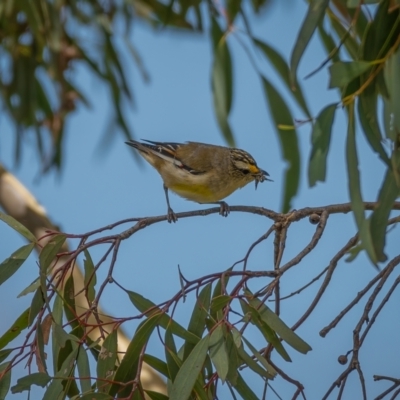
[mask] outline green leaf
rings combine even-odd
[[[158,325],[159,319],[159,315],[156,315],[142,322],[137,329],[116,372],[113,380],[114,382],[109,391],[109,395],[115,396],[118,391],[118,396],[127,396],[132,391],[132,384],[122,387],[119,383],[125,383],[132,380],[137,374],[139,358],[144,347],[147,343],[154,329]]]
[[[30,389],[32,385],[36,385],[41,387],[45,387],[52,378],[47,374],[45,373],[33,373],[31,374],[23,377],[17,380],[17,384],[11,388],[12,393],[19,393]]]
[[[29,316],[28,326],[31,326],[34,321],[36,317],[43,307],[44,303],[44,301],[42,291],[40,287],[36,290],[36,291],[33,297],[30,309]]]
[[[165,355],[167,364],[168,372],[169,379],[173,382],[177,374],[182,363],[177,354],[177,350],[173,336],[169,327],[165,331]]]
[[[95,286],[97,282],[96,275],[93,262],[91,257],[90,254],[86,248],[84,251],[85,258],[84,261],[84,285],[86,292],[88,301],[91,303],[95,298]]]
[[[19,298],[26,295],[26,294],[31,293],[31,292],[36,291],[37,288],[40,287],[40,280],[41,279],[37,278],[17,296],[17,298]]]
[[[6,349],[4,350],[0,350],[0,363],[1,363],[10,355],[13,350],[11,349]]]
[[[64,305],[64,309],[65,315],[68,321],[72,328],[76,327],[80,323],[76,319],[77,311],[76,313],[75,298],[75,288],[73,274],[70,274],[65,284],[63,294]]]
[[[276,372],[273,367],[268,364],[265,358],[260,355],[253,347],[254,351],[253,353],[257,354],[257,359],[259,359],[258,356],[263,360],[261,364],[265,367],[269,367],[265,369],[254,360],[245,350],[242,343],[242,336],[239,331],[238,332],[234,327],[233,331],[233,335],[240,341],[240,345],[237,346],[238,354],[243,361],[249,368],[262,377],[269,379],[273,379],[276,374]]]
[[[150,317],[156,314],[160,315],[159,325],[165,329],[169,328],[172,333],[193,344],[195,344],[201,339],[194,335],[179,324],[175,321],[168,315],[151,301],[141,295],[137,293],[132,291],[126,290],[130,300],[135,307],[142,313],[146,313],[146,317]],[[152,309],[148,312],[146,311]]]
[[[392,113],[392,124],[391,129],[387,132],[390,138],[394,141],[398,140],[397,136],[399,135],[400,129],[400,95],[399,90],[397,90],[400,86],[400,51],[398,48],[395,53],[391,55],[389,59],[385,65],[384,76],[387,87],[390,95],[389,102]]]
[[[389,158],[382,144],[383,136],[380,129],[377,114],[377,95],[374,93],[370,93],[365,91],[359,96],[358,105],[358,114],[363,130],[363,132],[373,151],[375,151],[387,166],[391,167]]]
[[[318,116],[313,127],[312,135],[311,139],[312,143],[312,147],[308,169],[308,174],[309,184],[311,187],[315,185],[317,181],[325,182],[326,176],[327,156],[329,151],[330,145],[332,127],[335,113],[337,107],[337,103],[335,103],[325,107]]]
[[[30,243],[23,246],[14,252],[10,257],[3,261],[0,265],[0,285],[9,279],[20,267],[25,261],[28,257],[36,245],[34,243]]]
[[[27,308],[16,320],[13,324],[0,338],[0,349],[2,349],[9,343],[17,337],[18,337],[21,332],[28,327],[28,320],[29,316],[30,308]]]
[[[211,302],[211,306],[210,309],[211,313],[215,313],[225,307],[232,299],[232,297],[228,295],[219,295],[221,296],[214,297]]]
[[[48,243],[44,246],[39,255],[39,260],[42,271],[46,272],[49,267],[51,263],[59,252],[64,243],[66,239],[66,236],[62,234],[57,234],[52,237]]]
[[[8,372],[3,375],[0,379],[0,400],[5,400],[7,395],[8,394],[11,382],[11,368]],[[7,362],[0,365],[0,375],[9,367],[10,363],[11,362]]]
[[[274,87],[266,78],[262,77],[264,89],[268,102],[272,118],[273,118],[284,160],[288,162],[288,167],[286,171],[285,180],[285,189],[282,207],[282,212],[286,213],[293,208],[291,203],[299,188],[300,172],[301,168],[300,161],[300,154],[296,131],[295,129],[289,130],[281,128],[284,125],[289,126],[293,126],[293,120],[290,111],[285,102],[278,92]]]
[[[296,81],[297,69],[301,58],[315,30],[322,20],[324,16],[325,11],[329,4],[329,0],[311,0],[309,4],[308,10],[305,18],[303,22],[295,44],[292,53],[290,62],[291,76],[291,81],[293,85]]]
[[[276,333],[264,320],[262,320],[258,310],[251,306],[242,299],[240,302],[242,309],[246,316],[248,315],[250,318],[250,322],[256,326],[264,336],[268,343],[274,346],[279,355],[287,362],[291,362],[291,358],[283,346]]]
[[[211,35],[214,47],[214,59],[212,71],[212,87],[214,104],[217,120],[225,139],[230,146],[234,146],[234,139],[228,120],[232,102],[233,83],[232,72],[232,63],[229,48],[226,41],[226,37],[220,28],[215,18],[212,18],[211,25]]]
[[[144,362],[163,375],[167,378],[170,379],[170,375],[168,369],[167,363],[163,361],[156,357],[149,354],[145,354],[143,358]]]
[[[63,385],[61,380],[59,379],[53,379],[53,380],[47,388],[47,389],[42,400],[53,400],[58,399],[63,397],[59,397],[64,391]]]
[[[295,83],[295,90],[293,90],[293,86],[290,81],[290,72],[289,67],[283,57],[278,51],[267,44],[257,39],[252,39],[255,44],[263,53],[270,62],[274,68],[281,78],[301,109],[303,110],[307,117],[311,119],[311,115],[309,110],[304,96],[303,95],[301,87],[297,81]]]
[[[78,353],[77,361],[77,365],[79,376],[79,380],[81,388],[81,393],[90,392],[91,390],[90,367],[87,353],[83,347],[81,346]]]
[[[220,379],[224,383],[228,373],[229,365],[229,358],[228,353],[226,347],[224,331],[224,326],[220,324],[212,331],[210,338],[210,357]]]
[[[172,385],[169,399],[172,400],[186,400],[189,398],[198,376],[203,366],[208,350],[210,340],[210,336],[208,335],[201,339],[193,349],[181,366],[177,375]]]
[[[237,349],[241,346],[241,340],[236,337],[234,333],[228,332],[226,336],[226,340],[225,345],[227,350],[229,363],[228,367],[228,371],[227,378],[228,382],[233,385],[236,385],[238,377],[238,369],[242,362]]]
[[[313,349],[302,339],[289,327],[271,310],[263,303],[257,298],[250,298],[249,301],[250,305],[256,309],[259,313],[263,321],[272,329],[285,341],[292,347],[296,350],[304,354]]]
[[[348,106],[349,110],[349,119],[346,148],[346,154],[348,177],[349,190],[352,209],[359,232],[362,244],[372,262],[376,266],[378,259],[373,246],[372,239],[370,234],[369,223],[365,218],[364,210],[364,206],[361,194],[360,177],[358,165],[358,158],[356,146],[355,131],[354,109],[354,105],[352,104]]]
[[[19,233],[25,237],[28,241],[36,243],[36,238],[26,227],[9,215],[4,213],[0,212],[0,220],[2,220],[12,228]]]
[[[151,400],[169,400],[169,397],[161,393],[145,389],[144,391]]]
[[[189,332],[193,333],[196,337],[201,338],[205,329],[206,325],[206,320],[210,306],[211,288],[211,282],[203,288],[198,297],[195,304],[189,324],[188,329]],[[185,359],[195,346],[190,342],[186,341],[184,347],[184,354],[183,359]]]
[[[258,400],[261,398],[255,394],[247,384],[240,374],[241,373],[238,373],[238,377],[236,385],[234,385],[234,389],[238,392],[243,399],[248,400]]]
[[[98,390],[102,392],[107,392],[110,387],[110,383],[103,380],[112,380],[116,364],[118,352],[118,345],[117,341],[118,337],[118,333],[117,330],[113,330],[106,338],[102,344],[101,349],[98,360],[97,367],[97,375],[98,379],[97,384]]]
[[[386,237],[387,223],[394,203],[400,192],[395,179],[394,174],[390,169],[387,169],[385,178],[381,187],[378,198],[378,205],[371,215],[369,227],[373,245],[374,247],[375,253],[380,261],[388,259],[384,252]]]
[[[365,72],[369,70],[372,66],[371,62],[363,61],[355,61],[349,62],[339,61],[334,63],[329,67],[330,75],[330,79],[329,88],[340,87],[344,87],[356,78],[363,74]]]

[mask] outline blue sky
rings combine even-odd
[[[61,175],[54,173],[39,178],[40,167],[33,149],[34,137],[26,134],[23,161],[18,169],[13,164],[14,132],[4,114],[0,120],[0,159],[39,200],[52,220],[68,233],[83,233],[122,219],[165,214],[166,208],[161,178],[148,164],[137,162],[132,156],[133,149],[125,145],[123,136],[118,131],[106,150],[99,151],[99,144],[110,115],[110,95],[86,69],[77,65],[74,80],[88,97],[93,108],[80,107],[68,121],[64,169]],[[140,22],[134,29],[133,41],[152,80],[145,84],[132,63],[126,63],[136,104],[127,113],[136,138],[164,141],[198,141],[225,145],[214,117],[210,84],[211,46],[206,36],[154,31]],[[270,228],[270,221],[260,217],[232,212],[227,219],[214,215],[179,220],[176,224],[161,223],[146,228],[121,245],[114,277],[128,289],[138,292],[156,303],[165,301],[179,291],[178,264],[187,279],[225,270],[245,255],[250,245]],[[327,338],[321,339],[318,334],[377,272],[362,254],[355,262],[340,264],[326,293],[313,315],[297,332],[314,348],[306,357],[289,350],[294,362],[289,365],[275,357],[281,368],[306,385],[306,394],[312,399],[319,398],[345,368],[336,363],[337,357],[351,348],[352,330],[361,313],[359,308],[349,314]],[[241,44],[233,38],[230,42],[233,56],[235,84],[231,122],[238,147],[251,152],[260,167],[268,171],[274,181],[261,184],[255,192],[253,183],[227,198],[228,204],[260,206],[279,211],[282,202],[285,166],[260,83]],[[344,148],[346,133],[345,112],[340,110],[333,129],[327,182],[309,189],[306,178],[306,164],[309,156],[311,126],[305,125],[297,131],[302,153],[301,189],[293,204],[294,208],[326,205],[349,201]],[[383,390],[384,384],[372,382],[372,374],[395,375],[398,368],[399,349],[394,347],[394,338],[399,326],[398,312],[393,308],[400,295],[396,291],[376,324],[360,357],[371,397]],[[330,216],[327,229],[316,250],[281,280],[281,295],[288,294],[305,284],[327,266],[330,259],[356,231],[351,215]],[[288,59],[306,7],[305,3],[295,2],[289,8],[278,3],[255,22],[255,35],[278,49]],[[298,72],[314,116],[325,106],[338,100],[338,92],[328,89],[328,75],[326,69],[305,82],[301,78],[321,64],[325,57],[318,40],[313,39]],[[24,266],[0,290],[0,303],[9,305],[2,310],[1,334],[30,303],[29,295],[16,300],[16,295],[36,277],[36,256],[32,256]],[[362,136],[358,135],[364,199],[374,200],[384,173],[381,163],[368,148]],[[127,316],[136,313],[126,295],[113,285],[108,285],[101,304],[110,315]],[[319,288],[318,283],[302,294],[282,303],[282,318],[291,326],[304,311]],[[309,242],[315,227],[304,221],[291,228],[283,262],[289,260]],[[250,259],[249,270],[272,269],[273,242],[273,237],[256,248]],[[0,259],[4,259],[25,242],[4,224],[0,224]],[[170,194],[171,205],[175,212],[207,208]],[[186,327],[194,299],[189,296],[186,303],[178,306],[176,314],[179,321]],[[268,78],[283,91],[282,85],[262,57],[255,55],[256,61]],[[346,387],[346,399],[357,398],[360,392],[359,382],[353,373]],[[278,377],[272,384],[284,400],[294,392],[293,388]],[[162,354],[162,346],[155,336],[148,349],[151,354]],[[257,333],[250,331],[248,337],[257,348],[265,346]],[[394,254],[396,228],[389,238],[388,254]],[[260,393],[261,381],[248,375],[252,388]],[[92,256],[95,260],[103,254],[105,248],[92,249]],[[292,113],[296,119],[305,117],[293,104]],[[107,263],[99,273],[98,282],[107,275]],[[133,333],[136,324],[126,324],[127,333]]]

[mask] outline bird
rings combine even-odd
[[[177,222],[177,217],[170,205],[168,189],[186,199],[202,204],[219,204],[221,215],[226,217],[229,213],[229,205],[222,200],[238,189],[253,181],[257,190],[257,184],[266,180],[270,181],[268,172],[259,168],[253,157],[244,150],[197,142],[178,143],[174,142],[159,142],[141,139],[143,141],[128,140],[126,144],[136,149],[142,157],[156,169],[163,179],[163,185],[168,209],[167,214],[167,222]]]

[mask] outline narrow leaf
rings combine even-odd
[[[28,320],[29,316],[30,308],[27,308],[16,320],[13,324],[0,338],[0,349],[4,348],[4,347],[18,336],[22,331],[28,327]]]
[[[247,384],[246,382],[238,372],[238,377],[236,385],[234,385],[234,389],[238,392],[243,399],[248,400],[259,400],[260,398],[261,397],[257,396]]]
[[[275,331],[278,335],[292,347],[296,350],[304,354],[313,349],[302,339],[289,327],[271,310],[263,303],[257,298],[253,298],[249,300],[250,305],[254,307],[258,311],[260,315],[262,320],[267,323],[269,327]]]
[[[11,380],[11,369],[3,375],[0,379],[0,400],[5,400],[10,388]],[[9,367],[10,363],[11,362],[7,362],[0,365],[0,375]]]
[[[97,282],[96,277],[96,275],[93,262],[91,257],[90,254],[86,248],[84,251],[85,256],[84,263],[84,272],[85,270],[84,279],[84,285],[88,301],[92,303],[95,297],[95,286]]]
[[[39,255],[39,259],[41,268],[41,270],[45,272],[49,267],[51,263],[54,259],[60,250],[66,240],[66,236],[61,234],[57,234],[51,238],[49,242],[44,246]]]
[[[346,155],[349,184],[349,190],[352,209],[359,232],[362,244],[373,264],[376,266],[378,259],[373,246],[372,239],[370,234],[369,223],[365,218],[363,201],[361,194],[360,177],[358,165],[358,158],[356,146],[355,133],[354,106],[355,105],[351,104],[348,106],[349,110],[349,120],[347,136],[346,151]]]
[[[127,290],[127,293],[131,302],[141,313],[145,313],[148,318],[155,314],[159,314],[160,316],[159,324],[165,329],[168,327],[172,333],[193,344],[195,344],[201,339],[192,333],[187,330],[175,321],[172,318],[159,308],[154,303],[143,296],[135,292]],[[147,310],[152,310],[148,312]]]
[[[217,120],[225,139],[230,146],[234,146],[234,139],[228,120],[232,102],[233,81],[232,74],[232,65],[230,53],[226,40],[226,38],[214,17],[212,18],[211,29],[211,35],[214,47],[214,59],[212,71],[212,84],[214,107],[216,114]]]
[[[90,392],[91,390],[90,367],[87,353],[83,347],[81,346],[79,350],[77,361],[77,365],[79,376],[79,380],[81,388],[81,393]]]
[[[315,30],[322,20],[324,15],[325,11],[329,4],[329,0],[311,0],[309,4],[308,10],[305,18],[303,22],[295,44],[292,53],[290,62],[291,76],[291,81],[293,85],[296,81],[297,69],[301,58]]]
[[[3,261],[0,265],[0,285],[10,278],[20,267],[25,261],[28,257],[36,245],[34,243],[30,243],[23,246],[14,252],[10,257]]]
[[[308,169],[308,174],[309,184],[311,187],[315,185],[317,181],[325,182],[326,176],[327,156],[329,151],[330,145],[332,127],[335,113],[337,107],[337,103],[335,103],[325,107],[320,113],[316,119],[313,128],[311,140],[312,140],[312,147]]]
[[[275,123],[275,128],[277,132],[283,157],[288,164],[285,176],[285,189],[283,197],[282,212],[288,212],[292,207],[291,201],[297,193],[299,185],[301,165],[300,164],[300,154],[296,131],[294,128],[291,130],[282,129],[281,125],[288,126],[293,126],[293,119],[288,107],[283,99],[275,88],[266,78],[262,77],[263,84],[271,115]]]
[[[220,324],[212,332],[210,338],[210,357],[214,365],[220,379],[224,383],[228,373],[229,365],[229,358],[225,343],[224,326]]]
[[[23,225],[15,219],[9,215],[4,213],[0,212],[0,220],[4,221],[7,224],[16,231],[25,237],[28,241],[32,242],[36,242],[36,237]]]
[[[144,346],[146,345],[154,329],[157,325],[159,321],[159,315],[155,315],[141,323],[136,331],[134,336],[130,343],[124,356],[114,376],[114,381],[108,393],[115,396],[118,391],[120,396],[126,396],[131,392],[132,384],[126,386],[122,389],[120,383],[125,383],[132,380],[132,377],[135,377],[137,372],[139,358]]]
[[[172,385],[169,400],[186,400],[189,398],[195,383],[204,363],[207,354],[210,338],[209,334],[202,339],[198,343],[191,352],[183,363]]]
[[[306,115],[307,117],[311,119],[311,115],[306,102],[304,95],[303,95],[301,87],[297,81],[295,83],[295,88],[293,91],[293,86],[290,81],[290,72],[288,64],[280,53],[269,45],[257,39],[253,39],[253,41],[258,48],[262,51],[265,56],[269,61],[283,81],[295,100]]]
[[[382,144],[383,136],[380,129],[377,114],[377,95],[374,93],[368,93],[365,91],[359,96],[358,105],[358,114],[361,124],[363,132],[373,151],[375,151],[388,167],[390,167],[390,161]]]
[[[111,382],[114,373],[118,352],[118,346],[117,341],[118,337],[117,330],[113,330],[106,338],[101,346],[101,350],[98,358],[97,369],[97,376],[99,379],[97,383],[98,390],[102,392],[108,392],[109,386],[110,388],[110,383],[103,381],[106,380],[110,380]]]
[[[202,336],[206,326],[205,324],[209,309],[210,305],[211,289],[211,283],[205,286],[200,293],[196,301],[188,327],[188,331],[200,338]],[[185,359],[195,346],[191,342],[186,342],[184,346],[184,355],[183,359]]]
[[[395,179],[394,174],[391,169],[387,169],[385,178],[379,193],[378,200],[378,205],[370,217],[370,222],[369,227],[372,240],[377,257],[380,261],[388,259],[384,252],[386,238],[387,222],[394,203],[400,192]]]

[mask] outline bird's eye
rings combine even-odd
[[[249,174],[251,172],[247,169],[241,169],[240,171],[245,175]]]

